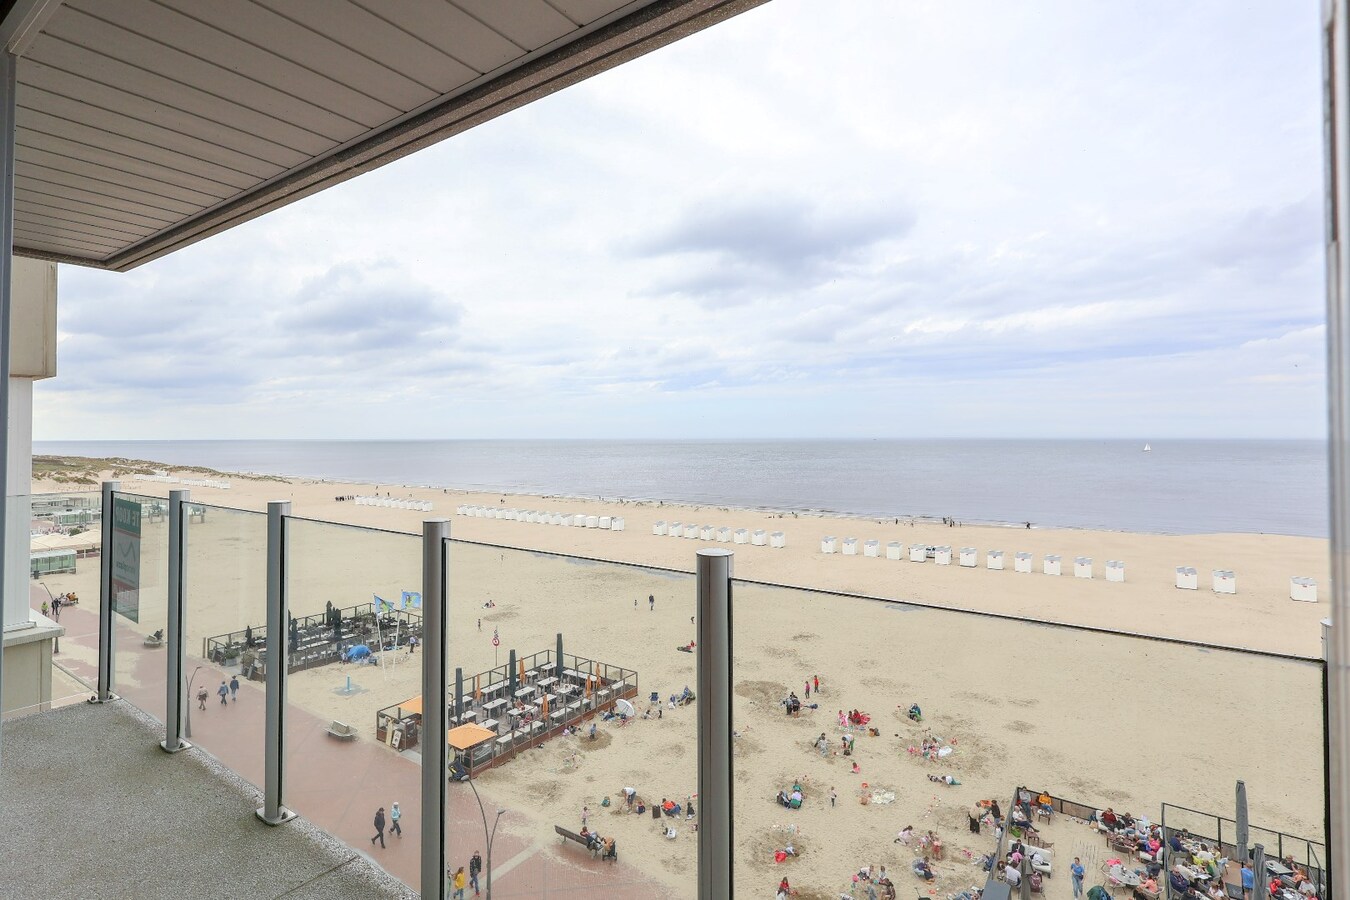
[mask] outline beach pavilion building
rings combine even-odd
[[[763,0],[4,0],[0,5],[0,370],[9,388],[0,394],[5,503],[0,577],[4,593],[4,649],[0,677],[6,711],[42,705],[51,692],[34,673],[46,666],[63,626],[30,613],[28,541],[32,379],[55,376],[56,262],[124,272],[401,157],[754,7]],[[43,896],[92,895],[112,884],[139,884],[141,896],[278,896],[279,871],[291,873],[287,897],[371,896],[377,877],[308,849],[295,838],[299,825],[268,829],[220,804],[220,786],[186,774],[185,756],[145,757],[137,730],[104,705],[14,718],[0,733],[0,764],[7,867],[0,875],[0,896],[23,896],[10,883],[48,884]],[[1345,561],[1350,535],[1350,260],[1344,238],[1350,220],[1350,71],[1345,0],[1329,0],[1326,9],[1330,86],[1330,323],[1333,466],[1333,619],[1350,621]],[[716,548],[698,555],[699,897],[728,897],[731,866],[730,553]],[[1350,783],[1345,764],[1350,732],[1350,631],[1333,629],[1328,647],[1329,863],[1333,873],[1350,871]],[[428,740],[422,757],[421,860],[421,897],[445,897],[445,743]],[[443,523],[428,523],[422,564],[425,631],[424,698],[446,696],[443,596],[446,588]],[[285,666],[268,668],[266,724],[257,736],[258,770],[245,775],[266,785],[260,819],[275,825],[293,818],[282,805]],[[165,750],[186,748],[183,652],[170,582]],[[105,501],[97,698],[112,700],[111,556],[116,545]],[[268,650],[284,653],[283,546],[269,542]],[[78,790],[90,823],[50,820],[51,792]],[[446,730],[446,703],[425,703],[423,732]],[[139,533],[139,516],[127,511],[117,529]],[[171,502],[170,540],[183,505]],[[284,508],[267,517],[279,535]]]

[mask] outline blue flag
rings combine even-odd
[[[381,598],[377,595],[373,595],[375,603],[376,612],[393,612],[393,604]]]
[[[421,609],[421,596],[420,592],[414,591],[403,591],[400,603],[400,608],[405,609]]]

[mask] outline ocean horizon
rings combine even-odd
[[[885,518],[953,518],[962,522],[1182,534],[1225,532],[1269,533],[1319,537],[1328,536],[1326,442],[1315,440],[735,440],[482,440],[34,441],[34,454],[145,459],[170,465],[196,465],[225,471],[375,484],[449,488],[507,493],[656,501]]]

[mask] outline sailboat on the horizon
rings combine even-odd
[[[1151,448],[1152,449],[1150,444],[1146,443],[1143,449],[1143,452],[1151,452]]]

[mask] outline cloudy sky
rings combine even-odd
[[[38,385],[34,434],[37,439],[591,437],[1321,437],[1324,429],[1320,75],[1316,2],[934,2],[775,0],[766,6],[387,167],[124,275],[61,267],[59,376]]]

